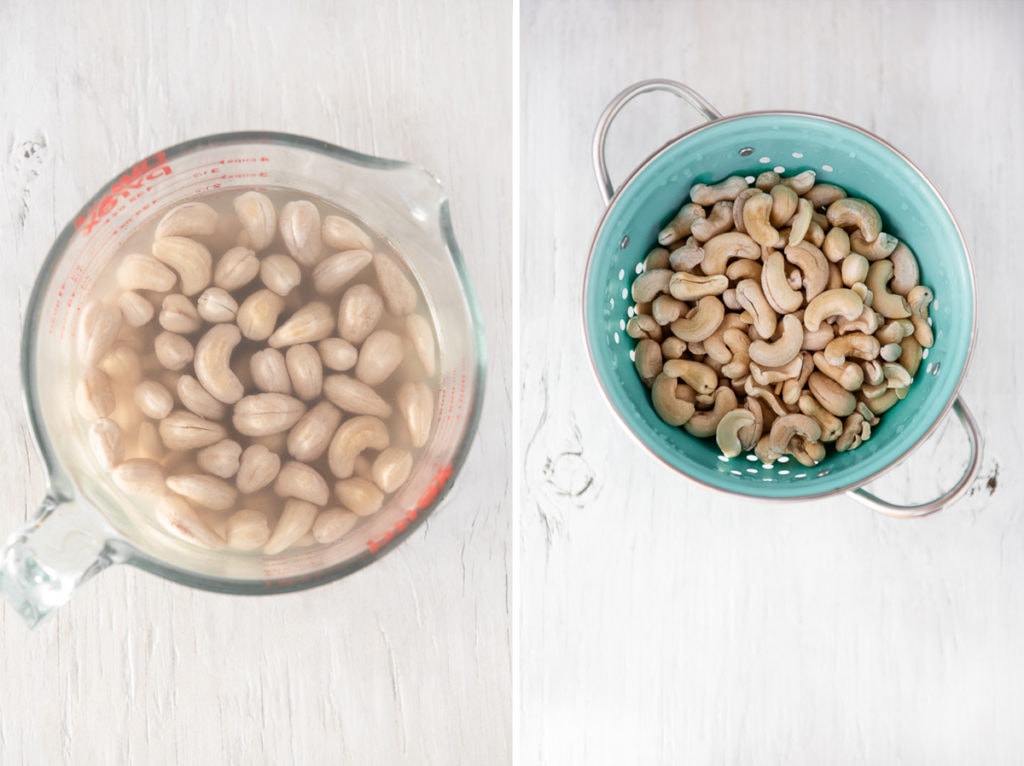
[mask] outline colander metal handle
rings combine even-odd
[[[722,114],[693,89],[679,82],[667,79],[651,79],[638,82],[626,88],[611,101],[602,114],[597,125],[593,142],[592,153],[595,174],[604,203],[607,205],[615,194],[615,188],[609,176],[605,154],[605,144],[608,128],[621,109],[634,98],[642,94],[659,91],[668,92],[684,100],[710,121],[721,118]]]
[[[976,421],[962,400],[958,397],[953,404],[953,409],[966,431],[970,448],[970,456],[967,467],[957,484],[935,500],[916,505],[904,506],[888,502],[861,488],[856,489],[847,493],[854,499],[868,507],[883,514],[897,518],[912,518],[924,516],[935,512],[950,504],[964,492],[976,476],[980,467],[981,447],[982,438]]]

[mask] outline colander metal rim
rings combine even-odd
[[[581,307],[582,326],[589,363],[603,397],[633,440],[672,471],[702,486],[731,497],[739,496],[771,503],[801,502],[831,497],[860,488],[883,475],[908,458],[924,444],[946,418],[958,396],[975,349],[977,329],[977,297],[976,276],[969,248],[960,226],[942,195],[923,171],[901,151],[879,136],[865,129],[841,119],[817,113],[792,110],[758,110],[726,116],[700,124],[670,140],[645,158],[619,187],[606,206],[592,239],[585,266]],[[648,167],[665,152],[697,134],[731,123],[757,117],[793,117],[829,123],[858,133],[888,149],[916,173],[935,196],[956,232],[962,248],[968,274],[972,299],[969,344],[956,382],[937,416],[916,441],[885,465],[862,478],[857,478],[839,487],[824,491],[815,491],[779,497],[763,495],[747,489],[726,489],[685,471],[672,464],[634,431],[613,401],[607,385],[598,368],[587,322],[587,298],[590,288],[593,261],[598,242],[613,209],[624,193],[633,186]]]

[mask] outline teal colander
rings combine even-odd
[[[957,395],[973,347],[976,307],[975,282],[967,245],[947,205],[921,171],[894,147],[864,130],[834,118],[798,112],[754,112],[724,117],[690,87],[670,80],[646,80],[628,87],[611,102],[599,121],[594,140],[594,165],[606,209],[591,246],[584,287],[584,332],[595,373],[613,409],[640,443],[669,467],[705,486],[756,499],[808,499],[846,492],[872,508],[896,517],[922,516],[948,505],[970,484],[980,465],[981,438],[976,422]],[[819,180],[838,184],[852,196],[870,199],[882,214],[884,229],[906,243],[919,259],[922,283],[932,288],[935,296],[930,312],[935,339],[906,398],[886,413],[868,441],[853,451],[831,454],[811,469],[790,460],[769,466],[746,456],[726,460],[713,439],[698,439],[659,419],[631,362],[634,342],[624,331],[632,308],[630,288],[659,232],[687,200],[692,184],[717,182],[731,175],[752,177],[772,167],[787,175],[813,169]],[[672,141],[645,160],[616,192],[608,176],[604,148],[608,127],[623,106],[637,95],[665,90],[687,101],[709,120]],[[952,489],[933,501],[913,506],[895,505],[865,491],[862,486],[907,456],[926,439],[952,406],[964,427],[971,447],[967,468]]]

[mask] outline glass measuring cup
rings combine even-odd
[[[42,267],[27,310],[22,347],[22,377],[30,423],[49,476],[48,492],[35,518],[10,537],[0,560],[0,589],[31,626],[68,598],[75,587],[112,563],[126,563],[190,586],[226,593],[261,594],[292,591],[330,582],[369,564],[416,528],[446,495],[466,456],[480,414],[484,376],[483,338],[477,303],[452,229],[445,192],[435,177],[414,165],[355,153],[317,140],[280,133],[246,132],[211,136],[189,141],[149,156],[110,181],[62,231]],[[383,236],[402,257],[419,284],[438,342],[438,384],[432,433],[408,480],[375,515],[368,517],[337,542],[273,555],[204,550],[169,535],[149,514],[137,512],[135,500],[119,491],[89,452],[85,426],[74,410],[76,320],[96,279],[127,239],[146,221],[197,195],[253,188],[287,190],[298,196],[313,196],[345,210]]]

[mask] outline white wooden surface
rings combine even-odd
[[[831,2],[522,0],[522,427],[524,492],[521,507],[521,763],[555,766],[633,764],[1019,764],[1024,756],[1024,571],[1019,388],[1024,358],[1013,350],[1020,279],[1019,216],[1010,195],[1024,177],[1024,3],[993,0]],[[590,168],[590,140],[599,113],[618,91],[638,79],[668,76],[691,84],[725,114],[783,107],[834,115],[876,132],[906,152],[940,189],[957,217],[974,254],[980,300],[976,354],[962,390],[987,437],[982,471],[968,498],[925,521],[895,521],[873,514],[845,496],[815,504],[767,505],[717,495],[667,471],[629,438],[602,398],[587,362],[579,316],[585,258],[603,207]],[[663,93],[633,102],[613,128],[609,148],[614,177],[620,180],[649,153],[699,120],[688,108]],[[928,499],[962,467],[966,452],[959,429],[952,425],[874,488],[895,500]]]
[[[237,129],[274,129],[306,134],[368,153],[414,161],[438,175],[449,189],[454,225],[479,295],[489,342],[489,383],[479,436],[448,502],[414,536],[373,566],[339,582],[299,594],[266,598],[226,597],[195,591],[125,567],[114,567],[87,584],[53,620],[30,633],[7,605],[0,606],[0,761],[4,764],[503,764],[511,760],[510,567],[510,459],[511,291],[511,7],[502,0],[383,0],[374,3],[282,2],[9,2],[0,3],[3,54],[0,58],[0,356],[0,483],[5,495],[2,536],[21,524],[43,496],[45,481],[27,431],[16,364],[23,312],[38,267],[60,228],[116,172],[154,151],[189,137]]]

